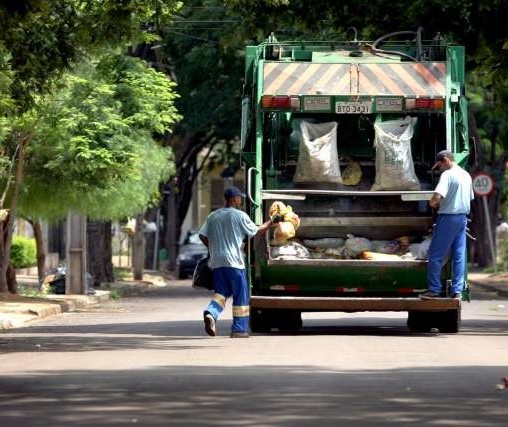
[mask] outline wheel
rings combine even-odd
[[[437,327],[443,333],[458,333],[460,329],[461,321],[461,310],[448,310],[439,314],[439,319]]]
[[[272,325],[272,317],[269,312],[264,311],[260,309],[254,309],[250,308],[250,326],[251,332],[256,333],[266,333],[271,331]]]
[[[430,312],[414,311],[409,311],[408,314],[407,325],[408,329],[412,332],[429,332],[432,327],[432,317],[435,313]]]
[[[302,328],[302,323],[301,312],[297,311],[289,310],[281,310],[277,312],[277,327],[281,332],[290,333],[298,332]]]
[[[176,274],[178,278],[178,279],[182,280],[187,278],[188,276],[185,272],[181,271],[178,267],[177,270]]]

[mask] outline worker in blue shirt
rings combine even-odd
[[[451,258],[452,269],[451,298],[460,298],[465,282],[466,258],[466,236],[467,216],[470,211],[470,202],[474,198],[471,175],[455,163],[453,153],[447,149],[438,153],[433,169],[438,168],[442,173],[434,193],[429,202],[430,207],[437,208],[437,219],[431,243],[429,248],[427,274],[428,291],[421,294],[419,298],[426,299],[438,298],[442,296],[441,271],[445,257],[449,254]]]
[[[209,248],[209,266],[213,272],[215,292],[204,313],[205,332],[211,336],[216,336],[216,321],[223,310],[228,297],[233,296],[233,320],[230,338],[249,338],[249,291],[246,274],[244,256],[242,249],[242,245],[245,239],[265,233],[272,225],[271,219],[258,227],[247,214],[239,209],[245,196],[237,187],[231,186],[224,191],[225,206],[209,214],[199,231],[200,240]]]

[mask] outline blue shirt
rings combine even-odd
[[[474,196],[472,188],[472,179],[468,172],[467,172],[455,163],[450,169],[444,171],[441,175],[437,186],[435,192],[442,196],[442,199],[439,205],[438,214],[468,214],[470,211],[470,203]]]
[[[231,207],[223,207],[211,213],[207,218],[205,222],[199,230],[199,234],[208,238],[210,259],[209,266],[212,269],[223,267],[231,267],[241,269],[245,269],[244,257],[242,251],[242,244],[245,237],[252,237],[257,233],[258,227],[249,217],[246,213],[238,209]]]

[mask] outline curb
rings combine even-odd
[[[503,297],[508,298],[508,287],[497,285],[489,284],[484,282],[468,279],[469,284],[486,291],[496,292],[499,296]]]
[[[0,330],[12,329],[24,326],[33,321],[68,312],[86,309],[109,301],[109,291],[98,290],[94,295],[61,295],[51,294],[43,298],[36,298],[22,297],[17,300],[13,299],[4,301],[0,300]]]

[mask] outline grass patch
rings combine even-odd
[[[114,275],[116,280],[127,280],[132,279],[132,273],[131,268],[126,268],[114,267],[114,271],[113,269]]]
[[[38,288],[36,288],[29,286],[20,285],[19,287],[18,285],[18,293],[19,295],[24,297],[39,298],[43,298],[47,295],[45,292],[41,292]]]

